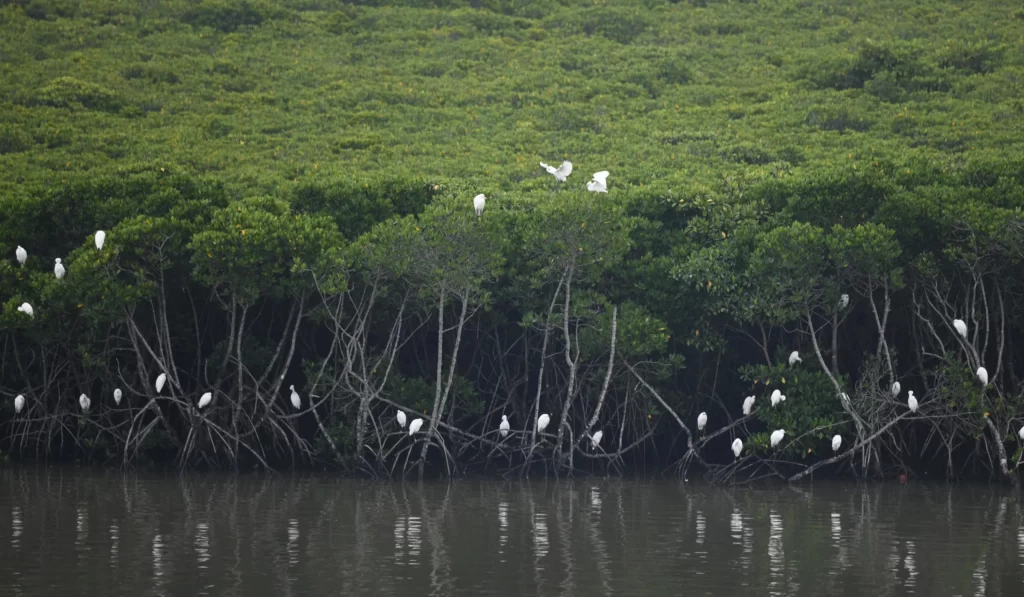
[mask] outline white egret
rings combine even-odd
[[[839,302],[840,309],[844,309],[848,307],[850,300],[849,294],[844,294],[841,295]]]
[[[550,418],[548,414],[543,414],[538,417],[536,427],[538,433],[543,432],[550,422]]]
[[[775,389],[771,395],[770,399],[772,407],[776,407],[779,403],[786,400],[785,394],[784,396],[779,389]]]
[[[506,437],[510,430],[510,424],[507,415],[502,415],[502,420],[499,426],[499,432],[501,437]]]
[[[34,312],[32,306],[26,302],[19,306],[17,310],[29,316],[30,317],[34,317]]]
[[[212,401],[212,392],[205,392],[201,397],[198,403],[198,409],[202,409],[209,405]]]
[[[16,414],[20,413],[24,407],[25,403],[25,399],[23,395],[18,395],[14,401],[14,405]]]
[[[591,436],[591,449],[596,450],[600,443],[603,436],[603,431],[599,430]]]
[[[1022,426],[1018,434],[1022,441],[1023,439],[1024,441],[1024,426]]]
[[[396,414],[396,418],[400,428],[405,428],[407,417],[405,412],[399,409]]]
[[[423,424],[423,418],[417,418],[412,421],[409,425],[409,436],[411,436],[418,432]]]
[[[965,339],[967,339],[968,328],[966,324],[963,320],[957,319],[953,319],[953,325],[957,332]]]
[[[697,418],[697,422],[698,430],[702,431],[705,427],[707,423],[708,418],[706,412],[701,412]]]
[[[798,351],[793,351],[790,355],[788,361],[790,366],[793,366],[795,363],[802,362],[801,358]]]
[[[122,399],[123,393],[122,395],[122,390],[120,388],[116,388],[114,391],[113,395],[115,403],[115,405],[119,405]]]
[[[989,379],[987,369],[984,367],[979,367],[976,373],[979,380],[983,386],[987,386]]]
[[[783,439],[786,432],[782,429],[778,429],[773,431],[770,438],[771,447],[776,447]]]
[[[484,194],[479,194],[474,197],[473,202],[475,212],[478,217],[482,215],[485,207],[486,197]]]
[[[165,373],[160,373],[155,381],[155,388],[158,395],[162,390],[165,385],[167,377]]]
[[[755,396],[749,396],[744,399],[742,410],[745,416],[751,414],[752,408],[756,400]]]
[[[900,383],[897,381],[892,384],[891,391],[894,398],[898,396],[899,395],[901,391],[901,387]]]
[[[27,258],[27,251],[23,247],[19,245],[16,249],[16,256],[18,261],[21,266],[25,265]]]
[[[572,163],[570,161],[566,160],[557,168],[544,163],[545,162],[540,162],[540,166],[545,169],[548,173],[553,175],[559,182],[565,182],[567,177],[571,174],[573,167]]]
[[[842,443],[842,439],[841,435],[837,434],[832,439],[832,448],[834,452],[838,451]]]
[[[736,458],[739,457],[743,449],[743,442],[737,437],[732,444],[732,450]]]
[[[908,392],[908,398],[907,402],[908,406],[912,412],[916,412],[918,409],[918,402],[914,394],[913,389]]]
[[[55,261],[54,272],[57,279],[61,279],[65,276],[66,271],[62,263],[61,258],[56,258]]]
[[[593,174],[593,178],[586,186],[587,190],[591,192],[603,193],[607,193],[607,178],[609,175],[609,171],[600,171]]]
[[[295,389],[294,385],[290,385],[289,388],[291,390],[290,399],[291,403],[295,409],[301,408],[301,400],[299,395]]]
[[[98,250],[102,250],[103,246],[104,246],[106,234],[103,230],[98,230],[95,234],[95,245]]]
[[[91,401],[87,395],[83,393],[79,398],[79,402],[80,406],[83,411],[88,412],[91,405]]]

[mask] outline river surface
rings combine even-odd
[[[227,596],[370,595],[389,597],[519,595],[768,595],[855,596],[904,595],[943,596],[1024,595],[1024,512],[1016,495],[1004,488],[984,486],[814,483],[796,487],[721,489],[693,483],[580,479],[569,481],[459,481],[451,483],[373,483],[323,476],[285,477],[208,475],[160,476],[60,468],[0,469],[0,595],[223,595]]]

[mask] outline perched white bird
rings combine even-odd
[[[32,306],[26,302],[19,306],[17,310],[29,316],[30,317],[34,317],[34,312]]]
[[[98,250],[102,250],[105,242],[105,238],[106,234],[103,230],[98,230],[95,234],[95,245]]]
[[[567,160],[562,163],[560,167],[556,168],[540,161],[540,166],[555,177],[559,182],[565,182],[567,177],[571,174],[573,167],[572,163]]]
[[[25,403],[25,399],[23,395],[18,395],[14,401],[14,405],[16,414],[20,413],[24,407]]]
[[[1024,441],[1024,426],[1022,426],[1018,434],[1022,441],[1023,439]]]
[[[832,448],[834,452],[837,452],[841,445],[842,439],[841,435],[837,434],[832,439]]]
[[[115,405],[119,405],[122,399],[123,393],[122,395],[122,390],[120,388],[116,388],[114,391],[113,395],[115,403]]]
[[[891,391],[894,398],[898,396],[899,395],[901,391],[901,387],[900,383],[897,381],[892,384]]]
[[[198,405],[198,409],[202,409],[209,405],[212,401],[212,392],[205,392],[200,398]]]
[[[908,406],[912,412],[916,412],[918,409],[918,402],[914,394],[913,389],[908,392],[908,398],[907,402]]]
[[[987,386],[989,379],[987,369],[984,367],[979,367],[976,373],[979,380],[983,386]]]
[[[543,414],[538,417],[536,426],[538,433],[543,432],[550,422],[550,418],[548,414]]]
[[[482,215],[485,207],[486,197],[484,194],[479,194],[474,197],[473,202],[475,212],[478,217]]]
[[[290,399],[292,406],[297,409],[301,408],[301,400],[299,395],[295,389],[294,385],[290,385],[289,388],[291,390]]]
[[[600,443],[603,436],[603,431],[599,430],[591,436],[591,446],[592,450],[596,450]]]
[[[732,450],[736,458],[739,457],[743,449],[743,442],[737,437],[732,444]]]
[[[54,272],[57,279],[61,279],[65,276],[66,271],[62,263],[61,258],[56,258],[55,261]]]
[[[776,447],[782,440],[786,432],[782,429],[779,429],[772,432],[770,439],[771,447]]]
[[[22,267],[26,263],[27,257],[27,252],[24,248],[19,245],[16,249],[16,256],[19,263]]]
[[[586,187],[590,192],[607,193],[607,178],[609,175],[609,171],[600,171],[593,174],[593,179],[587,183]]]
[[[792,366],[798,362],[802,362],[801,358],[798,351],[793,351],[790,355],[788,361],[790,366]]]
[[[770,400],[773,408],[781,402],[786,400],[785,394],[784,396],[779,389],[775,389],[771,395]]]
[[[706,412],[701,412],[697,418],[697,422],[698,430],[703,430],[707,423],[708,418]]]
[[[839,302],[840,309],[844,309],[849,306],[850,299],[849,294],[844,294],[841,295]]]
[[[744,399],[742,410],[745,416],[751,414],[752,408],[756,400],[755,396],[749,396]]]
[[[91,401],[87,395],[83,393],[79,398],[79,402],[80,406],[83,411],[88,412],[91,405]]]
[[[499,426],[499,432],[501,437],[506,437],[510,430],[510,424],[507,415],[502,415],[502,420]]]
[[[407,417],[405,412],[401,410],[398,410],[396,416],[397,421],[400,427],[401,428],[405,428]]]
[[[417,418],[412,421],[409,425],[409,436],[411,436],[418,432],[423,424],[423,418]]]
[[[965,339],[967,339],[968,328],[966,324],[963,320],[957,319],[953,319],[953,325],[957,332]]]
[[[155,388],[158,395],[162,390],[165,385],[167,377],[165,373],[160,373],[155,381]]]

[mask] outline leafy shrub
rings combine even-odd
[[[70,76],[65,76],[53,80],[48,84],[35,91],[25,103],[32,105],[42,105],[60,108],[74,109],[78,107],[114,112],[121,108],[122,103],[115,92],[96,84],[80,80]]]
[[[203,0],[199,5],[185,12],[182,17],[183,21],[197,27],[208,27],[225,32],[232,32],[244,26],[258,26],[266,20],[283,16],[286,13],[267,0],[241,0],[236,2],[229,0]]]

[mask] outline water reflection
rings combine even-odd
[[[7,557],[0,557],[0,594],[64,595],[105,587],[115,595],[178,595],[275,596],[310,594],[379,595],[383,597],[530,595],[905,595],[1018,595],[1024,582],[1024,514],[1017,496],[991,487],[904,486],[815,484],[796,492],[789,489],[715,489],[691,483],[585,482],[473,482],[406,484],[370,484],[329,477],[289,478],[208,476],[181,477],[131,476],[58,469],[0,469],[0,534],[9,538]]]

